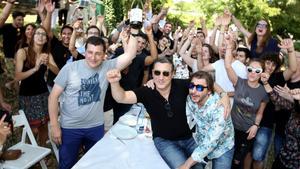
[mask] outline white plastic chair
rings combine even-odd
[[[26,117],[23,110],[19,110],[19,115],[14,115],[13,117],[14,127],[19,127],[24,126],[23,129],[21,141],[15,145],[9,148],[10,149],[20,149],[23,153],[19,159],[15,160],[8,160],[4,162],[2,167],[6,169],[26,169],[30,167],[39,162],[42,168],[43,169],[47,169],[47,167],[44,160],[42,159],[45,158],[52,151],[48,148],[38,146],[38,145],[32,132]],[[26,135],[27,135],[31,143],[32,144],[26,143]]]

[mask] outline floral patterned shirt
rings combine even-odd
[[[190,96],[187,97],[186,112],[191,115],[196,123],[196,127],[195,140],[198,146],[192,154],[192,159],[199,162],[203,162],[204,157],[208,157],[210,159],[218,158],[225,153],[233,148],[234,144],[234,130],[232,122],[231,117],[224,119],[224,106],[218,106],[217,103],[220,99],[219,94],[212,94],[208,99],[204,105],[204,106],[200,107],[195,103],[191,100]]]
[[[176,79],[189,79],[189,73],[188,66],[179,55],[175,53],[173,56],[173,62],[175,70],[175,74],[173,78]]]

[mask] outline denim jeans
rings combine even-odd
[[[193,152],[197,145],[193,138],[193,137],[183,140],[176,140],[176,141],[160,138],[162,137],[155,137],[154,140],[155,147],[156,147],[161,156],[167,164],[171,169],[175,169],[182,165],[189,158]],[[202,169],[204,168],[202,164],[198,163],[191,168],[193,169]]]
[[[256,135],[253,147],[252,154],[253,159],[257,161],[264,161],[265,158],[267,153],[268,148],[271,143],[272,135],[272,129],[264,127],[261,127],[258,131]],[[275,132],[274,141],[274,149],[275,155],[276,157],[279,153],[284,141],[284,139],[283,137],[276,133]]]
[[[228,151],[218,158],[212,160],[212,169],[231,169],[231,166],[233,158],[234,152],[234,148],[232,148],[232,149]]]
[[[103,137],[104,133],[104,125],[85,129],[68,129],[62,128],[62,143],[59,147],[59,169],[69,169],[73,167],[77,161],[78,159],[78,155],[81,145],[83,145],[86,153],[95,143],[96,143]]]

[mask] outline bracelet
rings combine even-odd
[[[257,128],[261,128],[260,127],[258,124],[254,123],[255,126],[257,126]]]
[[[288,53],[292,53],[296,50],[288,50]]]

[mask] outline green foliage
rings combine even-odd
[[[121,0],[113,0],[113,4],[112,4],[114,11],[115,17],[115,21],[117,22],[121,22],[123,20],[124,14],[123,9],[124,11],[123,6],[123,1]]]
[[[105,9],[105,18],[107,25],[109,29],[110,30],[114,29],[115,25],[116,27],[116,22],[115,11],[113,7],[113,1],[109,0],[104,0],[103,3],[104,1]]]

